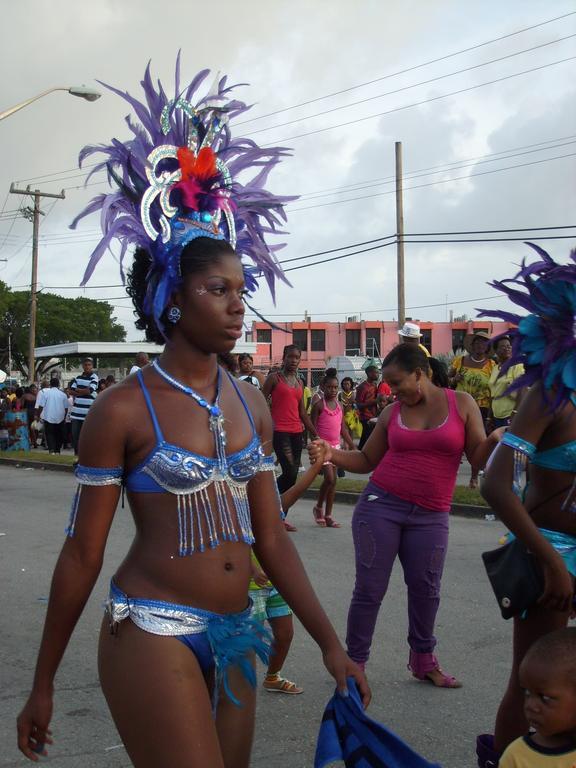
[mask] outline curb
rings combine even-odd
[[[59,471],[73,473],[74,469],[71,465],[60,464],[47,461],[41,461],[17,459],[13,459],[4,457],[0,457],[0,465],[11,466],[17,468],[29,468],[46,470],[51,471]]]
[[[477,519],[485,519],[486,514],[492,514],[489,507],[461,504],[453,504],[451,508],[451,514],[463,517]],[[336,491],[335,497],[335,501],[342,504],[355,505],[359,498],[360,494],[351,492],[340,491]],[[317,497],[317,489],[309,489],[302,494],[302,498],[315,500]]]
[[[71,466],[43,461],[23,460],[0,457],[0,465],[8,466],[12,466],[16,468],[31,468],[52,471],[58,471],[72,473],[75,469]],[[475,519],[485,519],[486,514],[492,514],[489,507],[461,504],[453,504],[451,510],[451,514],[458,516]],[[360,494],[351,492],[341,491],[336,491],[335,500],[338,503],[350,505],[355,505],[359,498]],[[317,498],[317,489],[309,489],[302,494],[302,498],[313,500]]]

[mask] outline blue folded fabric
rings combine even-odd
[[[350,677],[348,681],[348,697],[336,692],[329,702],[325,710],[319,732],[314,763],[314,768],[322,768],[336,761],[343,761],[347,768],[442,768],[439,764],[429,762],[415,752],[397,736],[365,714],[362,703],[354,678]]]

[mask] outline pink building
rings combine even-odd
[[[284,345],[295,343],[302,351],[301,372],[311,381],[316,382],[319,372],[324,370],[329,359],[340,355],[355,356],[384,357],[398,342],[398,323],[393,321],[322,322],[303,321],[277,324],[282,330],[273,329],[265,322],[254,322],[251,331],[247,333],[246,340],[257,343],[253,362],[257,368],[264,370],[280,364]],[[433,355],[450,354],[464,347],[464,338],[474,330],[484,330],[494,337],[512,327],[507,323],[478,320],[459,322],[426,322],[417,320],[423,334],[422,342]]]

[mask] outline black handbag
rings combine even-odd
[[[482,557],[491,585],[496,596],[501,613],[505,620],[522,614],[539,599],[544,590],[544,580],[541,568],[535,557],[531,554],[523,543],[516,538],[495,550],[482,553]]]

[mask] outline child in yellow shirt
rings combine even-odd
[[[522,661],[519,672],[519,680],[525,691],[524,713],[533,732],[512,742],[504,752],[498,764],[500,768],[576,768],[576,626],[559,630],[544,636],[534,643]]]

